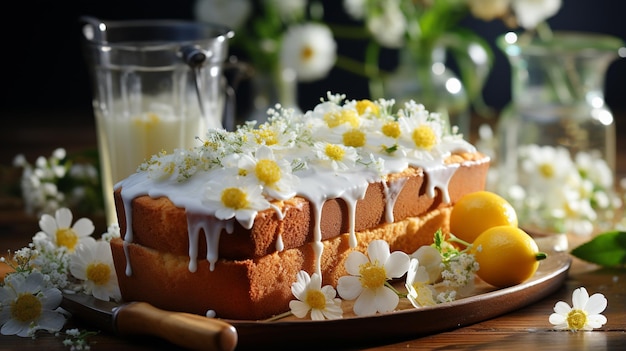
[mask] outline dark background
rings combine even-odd
[[[2,12],[2,78],[4,89],[0,106],[0,115],[6,126],[21,118],[31,119],[34,123],[51,115],[63,114],[89,116],[85,123],[92,123],[90,85],[80,46],[80,26],[77,18],[82,15],[89,15],[103,19],[149,19],[153,18],[192,19],[193,0],[111,0],[105,1],[83,0],[68,6],[55,1],[36,0],[12,3],[12,10]],[[563,9],[549,21],[553,29],[592,31],[614,35],[626,40],[626,25],[625,20],[626,0],[564,0]],[[299,104],[303,110],[311,108],[328,91],[347,93],[349,98],[367,97],[367,87],[363,79],[335,67],[325,80],[300,85]],[[494,47],[496,61],[484,92],[486,102],[497,109],[502,107],[510,100],[510,73],[508,63],[503,55]],[[626,101],[624,97],[626,77],[626,62],[622,59],[613,63],[607,73],[605,94],[607,103],[613,109],[626,110]],[[465,23],[479,33],[493,45],[494,38],[508,30],[500,21],[486,22],[468,18]],[[330,23],[345,23],[350,21],[341,8],[341,0],[324,0],[326,21]],[[359,58],[364,47],[363,43],[339,41],[338,51],[343,55]]]

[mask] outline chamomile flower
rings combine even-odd
[[[354,306],[355,314],[361,316],[393,311],[399,303],[399,297],[397,292],[389,287],[388,280],[400,277],[406,273],[409,267],[410,259],[406,253],[400,251],[390,252],[388,243],[383,240],[374,240],[368,244],[367,255],[357,251],[351,252],[345,262],[345,267],[349,275],[339,278],[337,288],[339,295],[346,300],[356,300]]]
[[[0,289],[0,334],[5,335],[16,335],[22,337],[32,336],[38,330],[46,330],[52,332],[59,331],[65,323],[65,316],[56,309],[60,306],[62,298],[61,291],[55,287],[47,285],[43,275],[37,271],[27,275],[16,273],[10,274],[5,277],[5,284]]]
[[[289,162],[285,159],[277,160],[270,148],[263,146],[256,151],[255,157],[249,157],[241,158],[239,164],[240,169],[256,178],[263,187],[263,192],[272,198],[279,200],[285,200],[293,197],[296,193],[295,189],[299,179],[292,174]]]
[[[221,220],[226,220],[234,218],[247,229],[251,228],[254,222],[254,218],[258,212],[270,207],[270,203],[265,198],[262,194],[263,189],[261,185],[248,182],[237,182],[238,178],[236,177],[224,178],[224,181],[211,181],[207,183],[204,201],[211,207],[216,209],[215,216]]]
[[[73,276],[83,281],[83,284],[85,293],[90,294],[99,299],[107,301],[113,299],[117,301],[121,299],[121,294],[119,288],[111,250],[109,242],[104,241],[97,241],[87,244],[82,244],[78,246],[75,252],[71,257],[70,266],[70,271]]]
[[[331,285],[321,286],[321,277],[315,272],[311,276],[305,271],[300,271],[297,276],[297,280],[292,284],[291,288],[293,295],[298,299],[290,301],[289,306],[293,314],[299,318],[304,318],[310,312],[311,320],[337,319],[342,317],[341,299],[336,298],[336,291]]]
[[[358,159],[358,154],[355,148],[346,146],[341,144],[335,144],[324,142],[315,142],[313,146],[315,152],[317,164],[325,165],[336,171],[347,170],[355,166]]]
[[[313,81],[325,77],[333,66],[336,59],[336,43],[330,30],[327,26],[315,23],[308,23],[300,25],[296,25],[289,27],[283,39],[280,54],[280,59],[283,67],[294,70],[299,81]]]
[[[443,128],[439,119],[431,118],[429,112],[421,105],[413,102],[408,104],[398,119],[401,130],[401,137],[398,144],[406,150],[408,154],[419,159],[432,159],[441,152],[438,148],[442,140]]]
[[[92,221],[87,218],[81,218],[72,225],[73,214],[68,208],[61,208],[55,211],[55,216],[44,214],[40,217],[39,225],[42,230],[56,247],[64,247],[70,252],[74,251],[79,243],[85,240],[94,239],[90,236],[95,228]]]
[[[572,306],[562,301],[557,302],[554,307],[554,311],[549,318],[550,323],[553,324],[555,329],[560,330],[569,330],[573,331],[584,330],[591,330],[602,327],[607,322],[607,318],[601,314],[607,306],[607,301],[603,294],[599,293],[594,294],[590,297],[584,286],[574,290],[572,297]]]

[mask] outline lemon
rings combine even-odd
[[[537,245],[533,238],[520,228],[512,226],[506,225],[489,228],[474,240],[471,250],[479,267],[476,275],[489,284],[498,287],[507,287],[522,283],[534,275],[538,268],[539,261],[546,258],[546,254],[539,252]]]
[[[450,231],[457,237],[469,243],[473,242],[476,237],[489,228],[502,225],[508,225],[514,227],[518,227],[518,221],[516,212],[512,205],[504,198],[492,192],[486,191],[478,191],[466,195],[460,198],[453,206],[450,217]]]

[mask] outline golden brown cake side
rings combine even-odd
[[[187,254],[179,255],[158,251],[133,243],[127,245],[127,255],[124,250],[124,242],[120,239],[114,239],[111,245],[121,291],[125,301],[145,301],[164,309],[189,312],[203,315],[209,310],[215,310],[217,317],[231,319],[264,319],[288,310],[289,301],[294,298],[291,292],[291,285],[300,270],[315,271],[315,257],[311,244],[274,253],[256,259],[234,260],[219,259],[212,272],[206,260],[199,261],[196,272],[190,272],[188,268],[189,258]],[[410,218],[357,233],[358,245],[353,249],[365,252],[368,242],[377,239],[387,240],[392,251],[400,250],[411,253],[421,246],[432,243],[433,233],[440,228],[447,233],[450,208],[442,208],[417,218]],[[324,283],[336,286],[337,279],[346,274],[343,262],[351,251],[348,233],[323,241],[324,248],[320,264]],[[126,256],[130,261],[131,275],[125,274],[127,267]]]

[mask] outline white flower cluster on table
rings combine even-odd
[[[28,246],[18,250],[7,258],[1,257],[0,261],[14,268],[0,283],[0,331],[2,335],[34,336],[38,329],[57,333],[64,325],[69,313],[60,308],[63,293],[69,294],[84,293],[105,301],[114,300],[119,301],[121,297],[109,242],[112,238],[120,236],[119,227],[115,223],[97,240],[91,236],[95,228],[91,220],[87,218],[81,218],[72,224],[73,216],[69,208],[59,208],[54,215],[42,214],[39,223],[41,230],[33,236],[32,241]],[[70,331],[68,336],[75,337],[83,334]]]
[[[623,217],[623,212],[620,213],[623,203],[616,188],[612,171],[605,160],[592,152],[579,152],[573,156],[565,147],[541,146],[532,144],[520,147],[518,163],[518,182],[502,195],[509,200],[516,209],[521,224],[530,228],[537,228],[559,233],[571,233],[584,236],[615,226],[615,221]]]
[[[39,156],[34,164],[30,164],[23,154],[17,154],[13,161],[13,166],[23,168],[20,185],[26,213],[33,215],[51,214],[63,207],[94,209],[102,208],[100,196],[101,190],[98,170],[94,165],[87,162],[75,162],[67,157],[67,151],[63,148],[56,148],[49,157]]]

